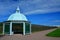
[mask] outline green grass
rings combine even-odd
[[[3,33],[1,32],[0,32],[1,35]]]
[[[60,37],[60,28],[57,29],[47,34],[47,36],[54,37]]]

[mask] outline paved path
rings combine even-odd
[[[49,30],[42,31],[34,33],[33,33],[30,35],[24,35],[26,36],[19,34],[15,34],[11,36],[4,36],[0,37],[0,40],[60,40],[60,37],[49,37],[45,36],[46,34],[56,29],[51,29]]]

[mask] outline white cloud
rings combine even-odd
[[[60,12],[60,8],[55,8],[57,9],[48,9],[36,10],[30,11],[25,13],[26,15],[33,14],[43,14],[53,12]]]
[[[38,11],[40,15],[41,14],[52,12],[55,12],[60,11],[60,0],[25,0],[27,1],[21,0],[19,3],[20,7],[24,10],[22,10],[24,14],[24,11],[26,15],[33,14],[38,14]],[[19,1],[17,0],[14,2],[14,0],[9,1],[11,0],[3,0],[4,2],[0,2],[0,10],[2,11],[8,10],[8,9],[16,7],[18,4],[16,1]],[[1,0],[0,0],[1,1],[3,1]],[[2,9],[3,9],[4,10],[2,10]],[[27,11],[27,12],[26,13],[26,11]]]
[[[54,22],[60,22],[60,20],[53,20],[55,21],[51,21]]]

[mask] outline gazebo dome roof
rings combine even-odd
[[[8,21],[13,20],[25,21],[28,21],[25,15],[24,15],[20,12],[19,7],[17,7],[16,12],[11,15],[8,19]]]

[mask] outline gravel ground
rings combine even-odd
[[[49,29],[51,30],[47,30],[38,32],[33,33],[30,35],[24,35],[26,36],[19,34],[15,34],[11,36],[5,35],[6,36],[2,36],[1,35],[0,40],[60,40],[60,37],[49,37],[45,36],[46,34],[56,29]]]

